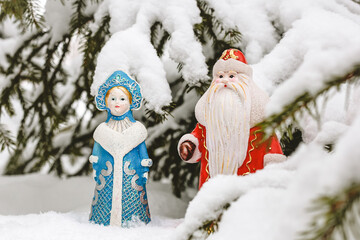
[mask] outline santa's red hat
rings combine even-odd
[[[240,50],[236,49],[228,49],[223,52],[221,57],[219,59],[215,64],[213,68],[213,76],[215,76],[218,72],[223,71],[235,71],[239,73],[242,73],[250,77],[252,77],[252,68],[248,65],[246,60],[243,54]]]

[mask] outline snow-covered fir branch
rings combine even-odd
[[[147,143],[154,162],[152,177],[157,180],[172,181],[178,197],[187,185],[196,185],[197,167],[183,164],[177,155],[176,146],[181,134],[190,131],[195,121],[193,111],[200,92],[208,85],[212,66],[223,50],[232,47],[243,51],[254,71],[254,81],[272,95],[267,110],[269,118],[266,124],[274,127],[291,125],[301,130],[303,141],[285,163],[266,167],[263,171],[241,178],[233,176],[222,176],[207,182],[190,204],[183,222],[175,229],[169,230],[171,236],[180,239],[232,239],[240,233],[244,239],[298,239],[302,232],[323,230],[324,235],[333,233],[325,228],[311,229],[317,215],[307,209],[321,196],[336,197],[352,184],[359,184],[359,149],[360,123],[359,112],[360,90],[357,76],[360,52],[360,6],[357,0],[226,0],[222,1],[208,0],[161,0],[135,1],[117,0],[92,1],[76,0],[66,1],[46,0],[43,17],[37,17],[38,10],[28,4],[9,8],[8,4],[19,4],[27,1],[6,1],[1,3],[0,30],[0,121],[11,133],[0,136],[0,142],[9,143],[7,136],[16,136],[14,152],[1,151],[1,159],[8,159],[0,171],[8,174],[38,172],[54,172],[60,175],[78,175],[90,173],[90,166],[87,160],[92,146],[92,131],[106,116],[95,108],[93,96],[102,82],[115,70],[124,70],[141,84],[147,108],[134,114],[148,126],[150,136]],[[38,28],[28,29],[20,20],[22,16],[27,24],[34,23]],[[141,227],[141,237],[149,237]],[[336,228],[340,225],[324,225]],[[307,110],[299,113],[304,106]],[[343,224],[349,226],[347,219]]]

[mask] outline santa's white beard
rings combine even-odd
[[[246,85],[237,83],[225,87],[221,84],[211,86],[206,100],[205,109],[206,138],[206,142],[209,153],[209,173],[211,178],[219,174],[236,174],[238,169],[243,163],[245,159],[247,151],[250,128],[250,109],[251,105],[249,92]]]

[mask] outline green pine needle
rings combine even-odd
[[[7,130],[4,124],[0,124],[0,150],[3,151],[4,151],[6,147],[9,151],[13,150],[15,146],[15,142],[11,133],[9,130]]]
[[[316,107],[316,101],[318,97],[326,93],[333,88],[338,89],[342,84],[347,83],[358,82],[360,75],[360,65],[353,67],[353,70],[343,76],[335,77],[327,82],[324,87],[314,94],[310,94],[308,91],[299,96],[290,103],[288,105],[284,106],[281,112],[276,114],[271,115],[262,122],[256,125],[267,131],[265,131],[269,137],[276,131],[274,130],[280,130],[283,134],[282,127],[287,121],[292,119],[296,119],[295,115],[304,111],[307,111],[314,119],[318,119],[318,114]],[[314,114],[313,109],[315,112]]]
[[[337,234],[343,236],[340,238],[344,240],[351,239],[360,239],[360,184],[355,184],[355,183],[333,195],[322,196],[315,200],[311,209],[308,210],[317,213],[313,219],[308,230],[302,232],[300,239],[303,240],[329,240],[336,239]]]

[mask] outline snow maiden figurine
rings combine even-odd
[[[140,87],[138,83],[122,71],[116,71],[101,85],[95,98],[97,108],[100,110],[107,110],[108,114],[106,122],[100,124],[96,129],[93,136],[95,141],[92,154],[90,158],[94,171],[94,176],[96,184],[90,217],[90,222],[105,225],[113,225],[123,227],[128,227],[141,222],[148,224],[150,221],[150,215],[145,185],[147,181],[149,168],[152,164],[152,160],[149,158],[145,144],[145,140],[147,136],[147,129],[139,122],[134,120],[132,110],[140,109],[142,98]]]
[[[286,158],[283,153],[276,135],[271,136],[268,140],[264,141],[264,133],[255,125],[263,120],[265,115],[265,106],[269,99],[267,93],[260,89],[252,79],[252,68],[248,65],[242,52],[236,49],[229,49],[224,51],[221,57],[215,64],[213,68],[213,80],[209,88],[199,100],[195,108],[195,115],[198,123],[191,134],[186,134],[179,140],[178,149],[180,157],[185,161],[189,163],[201,162],[200,172],[199,189],[210,178],[220,174],[229,174],[246,175],[255,172],[270,163],[284,161]]]

